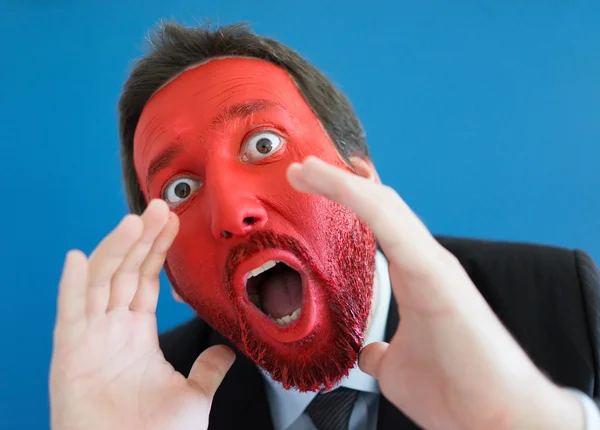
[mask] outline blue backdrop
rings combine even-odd
[[[518,0],[396,1],[393,6],[380,2],[311,0],[307,1],[147,0],[143,1],[1,0],[0,135],[1,254],[0,323],[0,429],[42,429],[48,427],[47,379],[57,283],[65,251],[73,247],[89,252],[126,212],[119,165],[116,104],[131,59],[140,55],[147,30],[161,17],[173,17],[190,24],[209,18],[216,24],[250,21],[256,31],[288,43],[324,71],[351,99],[366,129],[374,160],[384,181],[396,188],[436,233],[538,242],[585,249],[600,261],[600,2],[592,0]],[[164,287],[159,308],[160,329],[172,326],[192,315],[185,306],[174,302]]]

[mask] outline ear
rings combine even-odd
[[[350,164],[356,174],[360,176],[375,182],[379,184],[381,183],[379,176],[371,160],[365,157],[355,156],[351,156],[349,159]]]

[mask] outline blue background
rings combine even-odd
[[[162,17],[173,17],[191,25],[208,17],[216,24],[250,21],[258,33],[274,37],[293,47],[324,71],[351,99],[366,129],[374,160],[384,181],[396,188],[436,233],[538,242],[585,249],[600,261],[600,2],[555,0],[483,0],[374,2],[350,1],[203,1],[199,0],[137,1],[0,0],[0,145],[1,245],[0,332],[0,429],[42,429],[48,427],[47,379],[57,283],[65,251],[77,247],[88,253],[126,212],[119,160],[115,105],[131,59],[139,56],[149,27]],[[175,303],[164,287],[159,308],[160,329],[168,328],[192,315],[185,305]]]

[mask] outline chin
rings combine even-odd
[[[337,257],[323,269],[311,257],[310,253],[294,238],[265,231],[255,233],[231,252],[225,267],[225,285],[228,297],[238,318],[225,327],[214,327],[230,339],[237,347],[287,389],[294,388],[300,391],[316,391],[330,389],[344,377],[355,364],[362,345],[372,299],[376,246],[374,236],[366,224],[356,218],[351,228],[344,232],[335,232],[337,239],[332,254]]]

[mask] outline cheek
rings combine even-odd
[[[186,222],[186,212],[181,215],[181,226],[179,234],[168,253],[168,262],[171,281],[179,292],[198,310],[203,309],[219,309],[223,312],[232,315],[223,287],[223,267],[224,257],[220,255],[211,238],[198,223]]]
[[[355,225],[355,216],[346,208],[320,196],[297,193],[293,199],[289,199],[288,204],[281,212],[282,216],[286,218],[288,223],[297,234],[297,238],[312,252],[315,258],[323,264],[338,257],[334,255],[339,251],[341,241],[340,232],[346,232]]]

